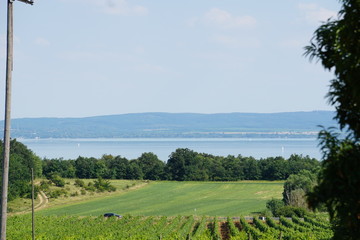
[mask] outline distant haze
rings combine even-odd
[[[298,137],[316,137],[319,130],[319,125],[326,127],[337,125],[333,119],[335,113],[331,111],[313,111],[311,112],[263,113],[226,113],[210,114],[188,113],[146,113],[113,115],[82,118],[29,118],[13,119],[11,134],[13,138],[135,138],[154,137],[159,138],[200,137],[204,138],[215,137],[275,137],[279,138]]]

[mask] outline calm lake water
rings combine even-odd
[[[131,139],[16,139],[23,143],[37,155],[42,158],[54,158],[75,159],[79,156],[100,158],[104,154],[119,155],[128,159],[133,159],[138,157],[145,152],[152,152],[158,156],[160,160],[167,161],[168,156],[178,148],[188,148],[197,152],[206,153],[221,156],[233,155],[252,156],[258,159],[268,157],[282,156],[286,158],[295,153],[297,154],[308,155],[315,158],[320,159],[321,155],[318,146],[318,139],[290,139],[258,138],[254,139],[236,138],[227,139],[221,138],[174,138],[148,139],[135,138]]]

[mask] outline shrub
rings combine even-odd
[[[79,179],[75,179],[75,181],[74,185],[78,187],[85,187],[85,182],[83,180]]]
[[[96,186],[95,188],[94,183],[90,182],[89,182],[87,186],[84,186],[84,189],[91,192],[95,192],[96,190]]]
[[[291,217],[294,216],[303,218],[304,216],[308,215],[308,211],[304,208],[298,207],[288,206],[284,206],[280,208],[279,208],[277,212],[277,216]]]
[[[110,191],[108,192],[115,191],[116,191],[116,188],[112,185],[111,184],[109,180],[105,180],[100,177],[96,180],[94,180],[94,186],[99,192]]]
[[[50,198],[57,198],[61,196],[62,195],[67,196],[67,191],[64,189],[57,189],[52,191],[51,191],[47,193],[47,196]]]
[[[79,194],[76,190],[76,192],[70,194],[71,197],[75,197],[79,195]]]
[[[48,181],[42,180],[40,183],[40,190],[44,191],[48,191],[50,187],[51,183],[52,182]]]
[[[274,198],[272,199],[268,201],[267,201],[266,205],[267,209],[271,212],[273,216],[279,216],[279,210],[286,205],[284,203],[283,201],[279,199],[274,199]]]
[[[60,187],[64,187],[65,185],[65,180],[60,177],[59,175],[55,174],[54,174],[50,176],[49,179],[52,183],[54,183],[55,186]]]

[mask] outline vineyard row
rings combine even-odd
[[[55,240],[92,239],[100,240],[123,239],[128,239],[132,240],[141,239],[196,239],[205,240],[209,239],[264,240],[273,240],[277,239],[290,240],[294,239],[301,240],[327,240],[331,238],[333,234],[330,228],[330,224],[323,220],[315,218],[306,218],[302,219],[294,218],[290,219],[280,218],[278,222],[268,217],[265,221],[255,218],[249,221],[242,217],[238,220],[230,218],[225,219],[189,216],[165,217],[155,217],[133,216],[128,215],[120,219],[116,218],[92,217],[58,216],[36,216],[35,223],[35,234],[37,240]],[[31,216],[27,215],[11,216],[8,221],[7,232],[7,239],[32,239]]]

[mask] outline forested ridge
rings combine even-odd
[[[12,137],[17,138],[109,138],[144,137],[295,137],[316,137],[317,133],[319,129],[318,125],[331,126],[335,124],[333,117],[335,112],[327,111],[315,111],[311,112],[262,113],[226,113],[210,114],[188,113],[141,113],[101,116],[81,118],[24,118],[12,120]]]

